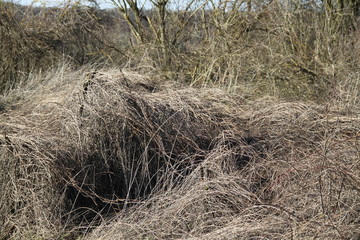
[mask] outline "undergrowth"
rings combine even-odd
[[[154,1],[152,9],[143,9],[134,1],[112,1],[118,8],[107,10],[76,4],[50,8],[27,7],[0,1],[0,134],[0,239],[311,239],[358,239],[360,235],[360,182],[359,55],[360,45],[356,2],[348,1],[349,5],[330,5],[291,0],[289,5],[278,1],[188,1],[185,9],[176,9],[167,1]]]

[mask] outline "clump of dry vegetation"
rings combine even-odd
[[[27,91],[15,90],[7,97],[23,96],[11,109],[1,116],[2,127],[1,144],[1,199],[2,233],[21,238],[32,236],[45,238],[83,233],[95,229],[87,238],[98,239],[123,239],[140,238],[161,239],[190,238],[209,239],[265,237],[272,238],[304,238],[308,237],[356,239],[359,235],[359,141],[360,121],[357,115],[314,104],[297,102],[284,102],[270,97],[252,101],[212,88],[197,89],[162,83],[135,73],[116,70],[84,73],[80,71],[72,72],[65,68],[43,76],[43,83],[23,87]]]
[[[0,92],[5,92],[13,88],[30,74],[45,71],[57,65],[59,61],[70,59],[79,66],[88,63],[92,63],[102,58],[101,49],[100,45],[101,41],[100,37],[104,32],[105,26],[111,27],[112,23],[111,18],[100,11],[96,11],[92,8],[80,5],[66,5],[61,8],[52,8],[36,7],[16,5],[5,1],[0,1],[0,56],[2,60],[0,63]]]
[[[117,10],[103,10],[77,5],[66,5],[61,8],[27,8],[0,1],[0,56],[7,61],[0,62],[1,97],[0,104],[0,239],[270,239],[360,239],[360,88],[359,55],[355,53],[360,47],[357,11],[358,7],[354,1],[320,4],[301,1],[290,1],[293,5],[277,1],[189,1],[183,12],[169,7],[169,1],[153,1],[153,9],[145,10],[135,1],[113,1]]]

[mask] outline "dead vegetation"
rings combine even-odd
[[[74,65],[81,66],[90,62],[92,63],[103,58],[100,47],[101,41],[99,36],[103,35],[105,26],[110,28],[113,24],[112,20],[101,11],[95,11],[95,9],[77,4],[73,5],[65,4],[62,8],[58,7],[48,8],[41,7],[23,6],[0,0],[0,56],[2,60],[0,63],[0,93],[4,93],[9,90],[14,88],[31,74],[46,71],[56,66],[58,62],[71,59]]]
[[[1,173],[0,230],[2,238],[57,238],[72,239],[82,234],[85,239],[246,239],[257,238],[290,239],[318,238],[355,239],[359,238],[359,187],[359,140],[360,124],[357,110],[350,113],[341,109],[300,102],[283,102],[271,97],[252,101],[212,88],[196,89],[158,81],[132,72],[115,70],[90,72],[86,70],[72,71],[63,66],[56,71],[42,75],[43,82],[36,81],[9,93],[8,97],[18,101],[1,114]]]
[[[293,0],[289,6],[282,1],[188,1],[184,9],[169,9],[170,1],[152,1],[153,9],[145,10],[135,0],[112,1],[119,8],[107,11],[78,4],[51,8],[22,7],[0,0],[0,60],[0,125],[0,239],[275,239],[360,239],[360,124],[359,22],[356,1],[329,1],[325,3]]]

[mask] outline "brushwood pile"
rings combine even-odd
[[[306,102],[288,102],[266,96],[256,100],[229,93],[218,88],[196,88],[157,80],[139,73],[117,69],[89,71],[60,71],[44,74],[42,81],[27,81],[26,85],[12,91],[0,105],[0,239],[61,239],[289,239],[360,239],[360,126],[359,109],[349,109]]]

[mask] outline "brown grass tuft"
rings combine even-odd
[[[1,238],[74,238],[80,234],[91,239],[246,239],[257,238],[290,239],[318,238],[357,239],[359,235],[359,200],[360,194],[359,143],[360,121],[355,108],[350,113],[345,106],[330,107],[301,102],[286,102],[267,97],[252,101],[212,88],[196,89],[159,81],[133,72],[116,70],[90,71],[86,67],[77,71],[70,71],[68,66],[60,66],[57,70],[36,76],[36,81],[27,80],[23,87],[12,90],[3,98],[6,106],[1,114],[0,185],[1,196],[0,207]]]

